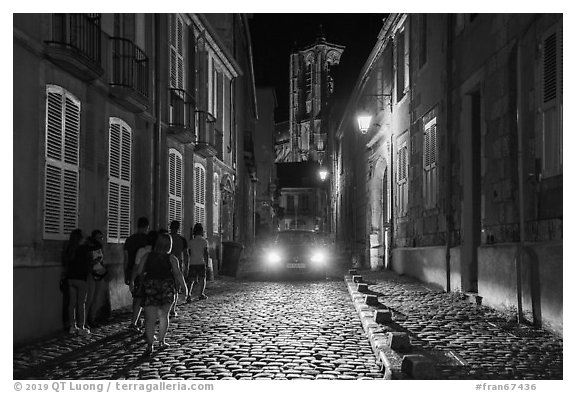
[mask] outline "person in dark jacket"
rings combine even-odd
[[[90,334],[90,330],[86,326],[87,278],[91,274],[92,260],[90,250],[87,244],[87,240],[80,229],[75,229],[70,234],[69,240],[64,252],[64,261],[69,294],[69,303],[68,307],[69,321],[69,333],[85,335]]]

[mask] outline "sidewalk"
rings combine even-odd
[[[387,379],[440,379],[444,380],[491,379],[506,379],[556,380],[563,378],[563,340],[546,331],[510,322],[504,314],[487,307],[473,304],[456,293],[447,293],[430,287],[416,280],[387,271],[351,270],[344,278],[376,357],[382,364]]]

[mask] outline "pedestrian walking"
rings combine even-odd
[[[65,248],[63,257],[65,268],[65,276],[69,293],[68,316],[69,326],[68,330],[70,334],[74,334],[78,333],[84,335],[90,334],[90,330],[86,326],[87,279],[90,274],[91,264],[91,256],[87,244],[87,240],[84,236],[81,229],[74,229],[70,234],[68,243]]]
[[[188,268],[189,260],[189,253],[188,244],[185,238],[179,234],[180,226],[180,221],[175,220],[170,223],[170,234],[172,238],[172,247],[171,254],[177,258],[179,262],[179,267],[186,278]],[[172,317],[176,317],[178,315],[176,307],[177,307],[179,294],[177,294],[176,301],[171,309],[170,314]]]
[[[178,287],[187,294],[187,287],[182,273],[179,268],[177,258],[171,254],[172,240],[171,235],[162,233],[158,235],[153,250],[146,255],[135,271],[135,275],[143,277],[142,281],[143,291],[142,303],[145,315],[145,336],[147,344],[145,354],[151,354],[153,350],[154,335],[157,321],[159,321],[159,328],[158,337],[160,348],[164,348],[170,345],[166,341],[166,336],[169,326],[169,311],[175,301]]]
[[[88,326],[95,327],[97,323],[96,320],[97,318],[98,306],[102,297],[106,284],[103,279],[107,274],[107,268],[104,262],[103,245],[104,237],[102,231],[96,229],[92,231],[87,243],[91,259],[91,274],[89,274],[87,281],[87,314]]]
[[[132,275],[135,263],[136,255],[139,249],[147,245],[147,235],[149,228],[149,220],[145,217],[140,217],[137,222],[137,232],[128,237],[124,245],[124,274],[125,282],[129,287],[133,298],[132,307],[132,316],[129,328],[132,331],[136,333],[141,333],[138,323],[142,309],[140,293],[139,282],[133,284]]]
[[[200,287],[200,293],[198,299],[201,300],[208,299],[204,292],[205,292],[206,282],[206,273],[208,262],[208,243],[204,237],[204,230],[201,223],[196,223],[193,229],[193,237],[190,242],[190,259],[187,278],[189,287],[189,291],[187,294],[186,302],[190,304],[194,283],[198,283]]]

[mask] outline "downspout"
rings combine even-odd
[[[447,39],[446,62],[446,69],[447,73],[446,78],[446,150],[445,158],[446,174],[445,208],[446,232],[445,262],[446,278],[446,292],[451,292],[451,244],[453,221],[451,205],[452,175],[452,157],[451,153],[452,149],[451,145],[452,141],[451,137],[452,129],[452,79],[453,43],[452,30],[453,18],[451,14],[447,14]]]
[[[515,262],[517,289],[517,316],[519,325],[524,321],[523,315],[522,298],[522,274],[523,256],[525,249],[525,212],[524,189],[524,155],[522,131],[523,127],[521,112],[522,104],[522,85],[521,72],[523,39],[532,25],[539,16],[535,14],[517,39],[516,48],[516,119],[517,141],[517,165],[518,187],[519,224],[520,238]],[[539,281],[533,276],[538,274],[537,269],[533,266],[530,270],[531,278],[531,297],[534,326],[538,328],[541,327],[541,313],[539,301],[540,297],[539,288]],[[536,259],[533,263],[537,263]]]
[[[161,186],[160,182],[161,176],[161,166],[160,168],[161,156],[162,128],[161,123],[162,119],[161,112],[162,104],[160,86],[160,78],[161,72],[159,72],[160,66],[160,53],[161,43],[160,24],[161,14],[155,14],[154,18],[155,34],[155,72],[154,95],[156,107],[155,114],[156,119],[155,130],[156,130],[153,149],[154,172],[153,183],[154,194],[153,196],[154,204],[153,209],[154,223],[155,227],[160,225],[160,204]]]
[[[522,90],[521,81],[521,56],[522,52],[521,43],[522,37],[520,37],[516,45],[516,111],[517,147],[518,197],[519,214],[520,238],[515,263],[516,272],[517,302],[518,324],[522,323],[523,319],[522,294],[522,272],[523,258],[525,243],[525,224],[524,209],[523,154],[522,122],[521,109]]]

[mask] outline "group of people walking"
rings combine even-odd
[[[193,290],[197,282],[200,288],[198,300],[208,299],[205,294],[207,266],[209,258],[207,241],[204,237],[204,230],[202,224],[198,223],[193,227],[193,236],[189,242],[179,234],[180,222],[174,220],[170,224],[170,231],[163,229],[151,230],[147,217],[139,217],[137,224],[137,231],[126,239],[124,246],[124,280],[132,295],[132,313],[129,330],[141,334],[140,317],[143,309],[144,313],[144,335],[147,345],[145,353],[151,354],[154,349],[154,340],[158,338],[159,348],[170,346],[166,339],[170,318],[178,315],[177,302],[180,294],[184,294],[186,303],[191,303]],[[69,317],[70,333],[90,334],[90,330],[86,323],[86,308],[89,304],[88,283],[90,276],[97,280],[107,273],[103,261],[102,245],[103,237],[101,231],[94,231],[89,239],[85,239],[80,228],[72,231],[64,253],[65,276],[69,293],[68,319]],[[156,335],[156,326],[158,322],[158,335]]]
[[[138,323],[143,308],[145,317],[145,337],[147,344],[146,353],[153,353],[156,325],[158,321],[158,340],[160,349],[170,345],[165,339],[169,326],[170,316],[177,316],[177,302],[179,294],[186,294],[186,303],[191,303],[194,284],[198,283],[201,289],[198,299],[203,300],[208,297],[204,294],[206,283],[206,270],[208,262],[208,243],[204,236],[204,228],[199,222],[193,227],[193,236],[189,245],[185,238],[179,234],[180,224],[177,220],[170,223],[170,232],[165,230],[149,231],[149,220],[145,217],[141,217],[138,221],[137,231],[127,239],[124,245],[124,268],[125,282],[129,287],[133,298],[131,323],[129,329],[137,333],[142,333]]]

